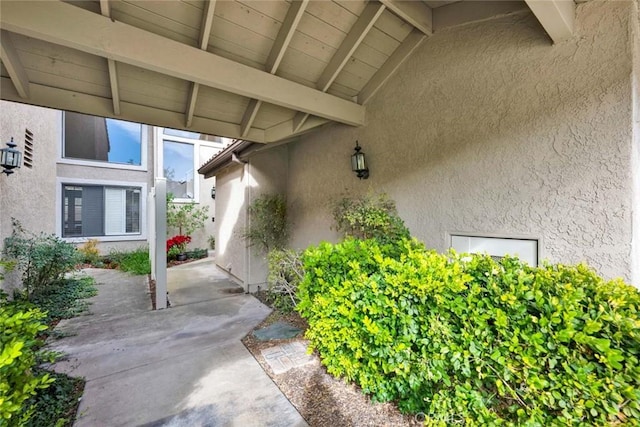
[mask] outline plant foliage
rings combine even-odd
[[[301,253],[297,251],[276,249],[269,252],[268,257],[268,274],[267,281],[268,285],[267,292],[269,302],[276,308],[284,312],[289,312],[293,310],[298,302],[297,292],[299,283],[304,278],[304,270],[302,264]]]
[[[303,258],[306,275],[299,287],[299,312],[309,321],[308,338],[331,374],[354,381],[377,401],[396,401],[402,411],[425,414],[427,425],[497,425],[520,426],[563,425],[635,425],[640,417],[640,292],[621,281],[605,281],[586,266],[547,265],[534,269],[509,256],[497,263],[488,256],[459,256],[452,252],[446,255],[427,250],[415,241],[401,241],[401,250],[391,250],[375,241],[347,240],[337,245],[325,243],[305,251]]]
[[[89,239],[82,245],[77,248],[80,257],[80,261],[84,263],[95,265],[99,263],[100,259],[100,254],[97,246],[99,242],[97,239]]]
[[[337,231],[342,233],[346,237],[351,237],[364,240],[373,238],[384,244],[395,242],[403,238],[409,238],[410,234],[402,219],[398,216],[394,200],[389,199],[386,194],[370,195],[359,197],[344,197],[333,203],[333,216]]]
[[[16,261],[16,267],[22,271],[23,288],[28,298],[39,292],[45,291],[49,287],[58,281],[68,272],[73,270],[78,260],[75,248],[70,244],[63,241],[54,235],[42,233],[37,235],[25,230],[17,219],[13,219],[13,231],[11,236],[5,239],[4,255]]]
[[[266,253],[274,249],[280,249],[284,248],[287,242],[289,229],[287,221],[287,210],[285,197],[279,194],[267,194],[261,196],[253,201],[249,207],[249,212],[251,220],[250,225],[244,232],[243,237],[249,240],[250,244],[257,246]]]
[[[174,203],[174,195],[168,192],[166,205],[167,225],[178,230],[178,235],[192,235],[198,229],[203,227],[208,217],[208,206],[200,206],[194,202],[184,203]]]
[[[8,302],[3,299],[0,303],[0,425],[24,425],[33,413],[33,408],[27,404],[27,400],[36,394],[38,390],[46,388],[54,381],[46,374],[39,374],[34,371],[37,361],[37,350],[41,344],[37,336],[48,328],[42,321],[45,316],[43,312],[24,303]]]
[[[139,248],[129,252],[119,251],[112,251],[109,255],[108,259],[115,268],[137,275],[151,274],[151,267],[148,248],[144,247]]]
[[[43,321],[47,324],[51,324],[63,319],[68,319],[79,315],[86,311],[88,307],[87,299],[97,294],[97,289],[95,286],[95,279],[89,276],[84,276],[80,277],[74,277],[59,281],[55,286],[48,288],[42,292],[33,296],[31,302],[41,310],[45,315]]]

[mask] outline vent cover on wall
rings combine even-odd
[[[23,165],[28,168],[33,168],[33,156],[34,152],[33,151],[33,133],[29,129],[25,129],[25,145],[24,154]]]

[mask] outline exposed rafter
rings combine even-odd
[[[119,88],[116,63],[113,59],[107,59],[108,65],[108,71],[113,105],[114,115],[120,115],[120,103]],[[100,0],[100,10],[102,15],[106,17],[111,17],[111,13],[110,0]]]
[[[368,82],[361,91],[358,96],[358,103],[364,105],[373,97],[380,87],[384,84],[419,45],[427,36],[415,28],[405,39],[402,43],[393,53],[383,65]]]
[[[385,9],[384,5],[374,0],[367,3],[365,8],[325,68],[316,85],[319,90],[326,92],[337,77],[353,54]],[[301,112],[296,114],[294,121],[296,131],[300,129],[308,118],[310,114]]]
[[[571,37],[573,33],[574,27],[576,5],[573,0],[525,0],[527,4],[543,27],[555,44]]]
[[[290,6],[269,55],[264,69],[271,74],[275,74],[279,66],[300,21],[310,0],[293,0]],[[241,122],[241,132],[244,137],[248,133],[254,121],[262,102],[253,98],[246,109]]]
[[[404,0],[380,0],[385,6],[405,21],[409,23],[422,32],[427,35],[431,35],[433,31],[432,18],[432,9],[424,3],[420,1]]]
[[[200,50],[149,32],[90,12],[75,6],[58,1],[44,2],[4,2],[0,21],[4,29],[21,34],[153,71],[288,108],[351,125],[364,125],[365,107],[346,100],[270,74],[211,53]]]
[[[25,70],[21,63],[17,52],[14,47],[9,33],[3,30],[0,35],[1,37],[1,58],[3,63],[20,98],[26,99],[30,97],[29,80]]]
[[[210,35],[212,30],[214,13],[215,12],[216,0],[205,1],[205,6],[202,21],[199,42],[199,49],[206,51],[207,49]],[[185,115],[186,127],[191,127],[199,90],[199,84],[195,82],[192,82]]]
[[[0,77],[0,91],[2,95],[2,99],[42,106],[68,111],[75,111],[96,116],[118,118],[114,115],[111,102],[108,98],[71,91],[33,83],[30,84],[30,98],[22,99],[9,78]],[[121,112],[128,120],[157,126],[181,129],[184,124],[184,114],[180,112],[174,112],[132,103],[121,101]],[[240,125],[195,116],[193,120],[193,127],[202,133],[214,135],[222,135],[232,138],[240,138]],[[252,129],[246,139],[257,142],[265,143],[265,132],[257,129]]]

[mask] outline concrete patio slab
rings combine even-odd
[[[178,295],[205,295],[211,298],[202,302],[178,298],[182,304],[162,311],[141,310],[148,300],[145,278],[115,271],[87,270],[100,282],[98,295],[92,299],[91,314],[61,322],[55,330],[71,336],[49,343],[50,349],[66,352],[67,358],[55,365],[55,370],[75,376],[84,376],[87,381],[75,426],[297,426],[308,425],[266,374],[239,340],[268,315],[269,309],[250,295],[225,293],[218,290],[234,286],[232,282],[222,283],[222,273],[201,274],[201,269],[215,269],[212,263],[203,262],[192,266],[196,280],[190,280],[188,265],[181,266],[180,278],[190,291],[181,294],[180,287],[170,281],[169,290]],[[218,278],[217,290],[208,289],[211,276]],[[196,289],[198,284],[205,289]]]

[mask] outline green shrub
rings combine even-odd
[[[410,234],[402,219],[398,216],[395,203],[384,194],[374,195],[370,194],[362,197],[344,197],[333,203],[333,217],[336,225],[336,229],[346,237],[351,237],[365,240],[373,238],[384,244],[391,244],[404,238],[410,238]]]
[[[178,235],[191,235],[198,229],[203,227],[208,217],[208,206],[200,206],[194,202],[182,203],[174,203],[174,197],[172,193],[168,193],[166,204],[167,226],[178,230]]]
[[[487,256],[440,255],[406,239],[397,251],[389,251],[374,241],[348,240],[337,245],[325,244],[307,250],[303,256],[306,275],[299,288],[299,311],[309,322],[307,336],[331,374],[354,381],[377,401],[396,401],[402,411],[425,414],[428,425],[593,425],[634,424],[640,417],[640,314],[640,292],[620,281],[605,282],[586,266],[548,265],[534,269],[508,256],[498,263]]]
[[[22,278],[24,290],[28,298],[39,292],[43,291],[63,277],[65,273],[73,270],[78,260],[75,248],[70,244],[63,241],[54,235],[42,233],[38,235],[26,231],[17,220],[13,219],[13,231],[11,236],[5,239],[5,246],[4,253],[8,258],[15,259],[17,266],[22,272]]]
[[[200,259],[205,258],[208,256],[208,252],[206,249],[196,248],[194,249],[186,252],[187,258],[190,259]]]
[[[98,264],[100,260],[100,254],[97,246],[99,242],[97,239],[90,239],[79,247],[77,249],[79,256],[81,262],[89,264],[94,265]]]
[[[132,251],[120,251],[114,250],[109,253],[109,260],[114,267],[125,272],[129,272],[136,275],[150,274],[151,270],[151,267],[148,248],[144,247],[140,247]]]
[[[35,395],[37,391],[48,387],[53,381],[47,373],[40,375],[33,372],[37,362],[37,348],[42,344],[36,337],[48,327],[41,322],[45,315],[39,309],[31,308],[26,304],[13,302],[9,303],[1,299],[0,304],[0,425],[10,424],[17,425],[23,425],[29,418],[34,410],[27,403],[28,399]]]
[[[211,250],[215,250],[216,243],[216,239],[215,236],[211,235],[208,238],[209,247]]]
[[[289,312],[293,310],[298,303],[297,290],[300,282],[304,276],[304,272],[302,264],[301,253],[293,250],[271,250],[268,255],[267,299],[272,306],[284,312]]]
[[[249,208],[250,220],[250,226],[244,231],[243,238],[248,239],[251,245],[258,246],[265,254],[271,250],[284,248],[288,239],[287,208],[284,196],[277,194],[267,194],[261,196],[252,202]]]
[[[51,426],[59,427],[72,425],[75,418],[77,409],[84,387],[84,380],[80,378],[74,378],[62,373],[50,372],[49,375],[54,381],[49,388],[39,390],[37,394],[29,399],[27,405],[33,408],[33,414],[24,426],[27,427],[38,427]],[[34,370],[37,374],[47,373],[39,368]]]

